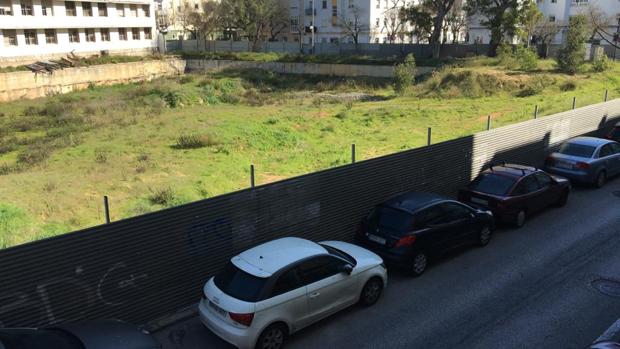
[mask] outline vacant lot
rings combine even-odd
[[[576,95],[578,107],[602,101],[606,88],[610,98],[620,97],[620,64],[615,64],[611,71],[568,76],[555,73],[550,62],[544,62],[545,69],[530,73],[507,70],[495,65],[493,59],[462,61],[421,81],[404,96],[395,96],[390,81],[315,77],[285,76],[259,71],[232,71],[208,75],[191,75],[146,83],[96,88],[66,95],[0,105],[0,248],[103,223],[103,195],[110,197],[112,219],[116,220],[243,188],[249,186],[249,164],[255,164],[259,184],[347,163],[350,159],[350,143],[356,143],[360,160],[423,145],[426,141],[426,127],[433,127],[433,141],[437,142],[473,133],[485,129],[487,115],[492,115],[494,127],[531,118],[536,104],[541,116],[569,109]]]

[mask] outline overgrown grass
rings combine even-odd
[[[620,64],[614,63],[608,72],[596,73],[586,66],[584,72],[571,77],[557,73],[548,61],[540,61],[538,71],[527,73],[494,65],[494,60],[486,59],[484,65],[477,60],[464,60],[420,81],[401,97],[395,94],[390,80],[289,76],[260,71],[229,71],[213,74],[155,80],[150,82],[103,87],[35,100],[25,100],[2,104],[0,116],[0,209],[0,245],[9,246],[105,222],[102,196],[109,195],[112,219],[116,220],[244,188],[250,184],[249,165],[255,164],[257,184],[261,184],[350,162],[350,144],[355,143],[359,160],[425,145],[427,127],[433,127],[433,143],[471,134],[485,129],[487,116],[492,115],[494,127],[530,119],[537,104],[540,116],[570,109],[575,95],[578,107],[602,101],[607,88],[610,98],[620,98]],[[180,146],[182,136],[197,137],[197,146]]]

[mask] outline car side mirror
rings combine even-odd
[[[339,266],[338,271],[342,273],[346,273],[348,275],[352,274],[353,268],[350,264],[347,263]]]

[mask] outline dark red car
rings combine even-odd
[[[617,142],[620,142],[620,122],[618,122],[612,129],[608,135],[605,137],[608,139],[613,140]]]
[[[567,201],[571,188],[568,180],[561,177],[550,175],[539,169],[527,166],[512,164],[503,164],[499,166],[493,166],[484,171],[465,188],[459,191],[459,200],[472,206],[490,210],[493,214],[496,220],[513,224],[520,227],[524,224],[527,216],[531,214],[544,209],[551,205],[563,206]]]

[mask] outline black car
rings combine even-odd
[[[0,349],[161,349],[161,345],[145,331],[140,329],[136,326],[124,322],[113,320],[100,320],[77,324],[62,324],[54,327],[38,329],[32,328],[6,328],[0,329]]]
[[[620,143],[620,122],[618,122],[606,136],[607,139],[613,140]]]
[[[409,192],[394,197],[375,207],[367,217],[363,219],[356,235],[356,242],[381,256],[387,264],[404,268],[415,276],[419,276],[425,271],[429,259],[457,246],[474,243],[484,246],[489,243],[494,225],[494,221],[491,212],[483,210],[478,210],[459,202],[435,194],[422,192]]]

